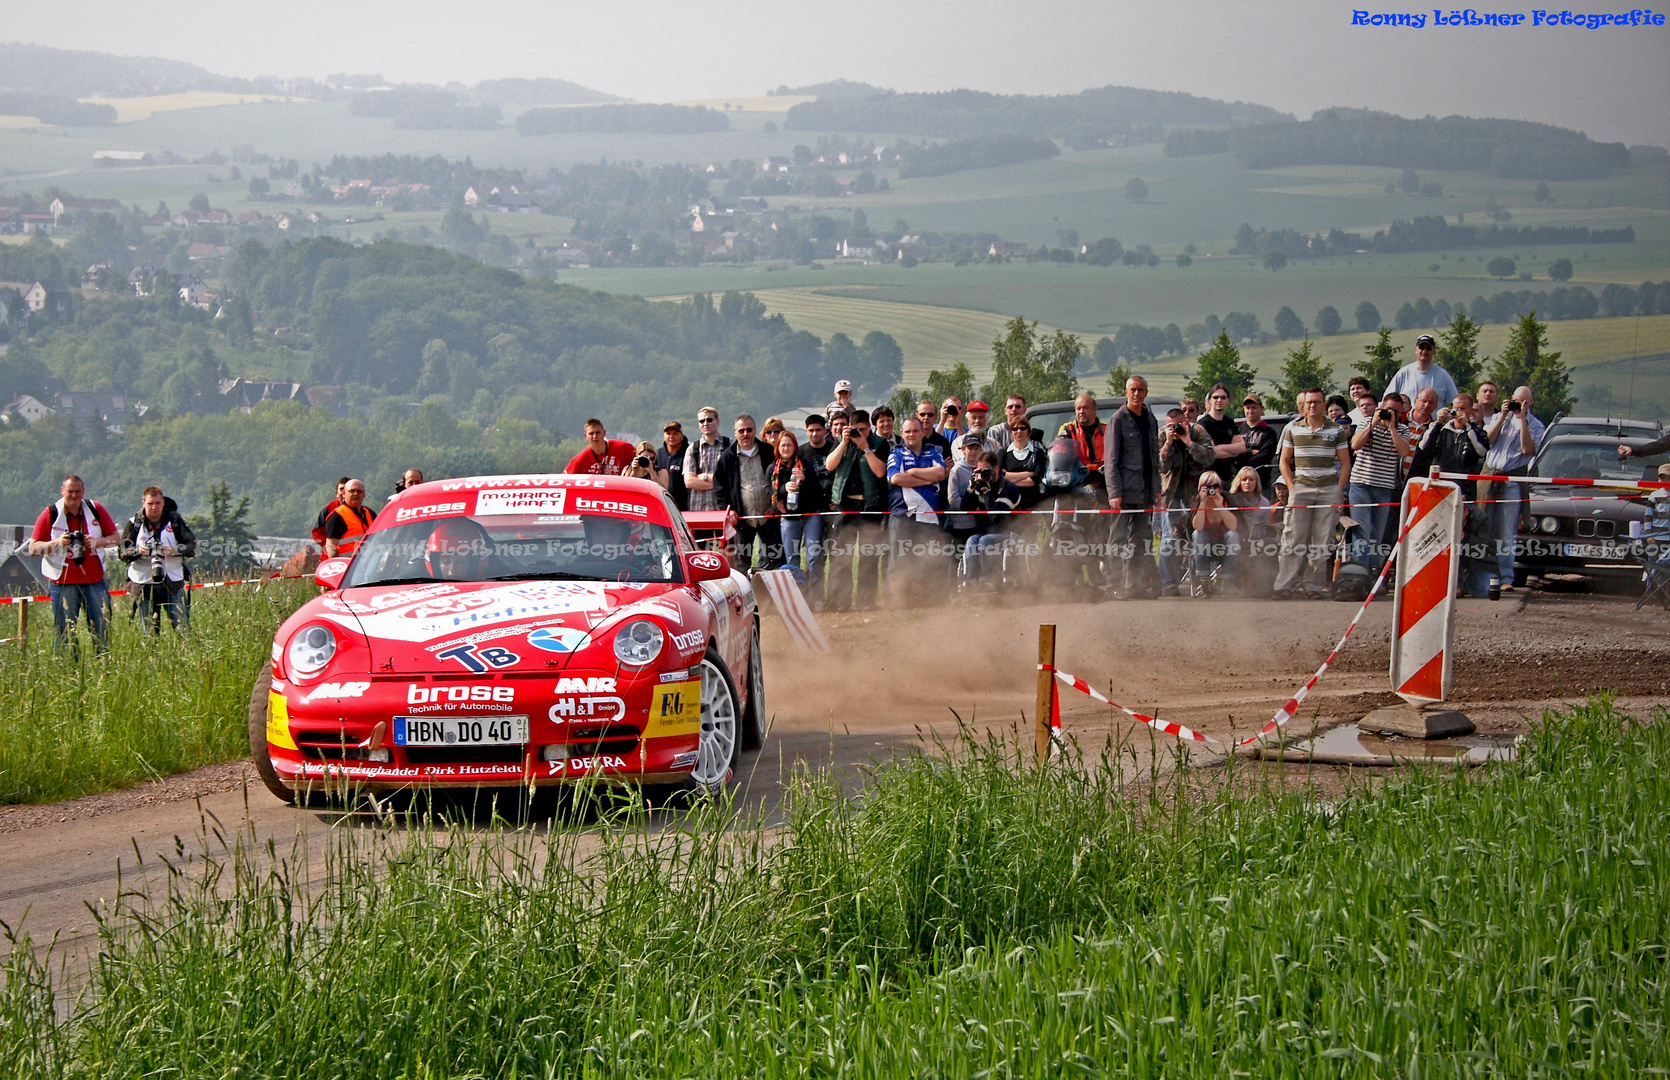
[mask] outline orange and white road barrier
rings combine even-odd
[[[1453,606],[1461,560],[1463,501],[1459,485],[1436,477],[1410,479],[1403,496],[1401,537],[1398,551],[1396,589],[1390,665],[1391,689],[1411,705],[1446,700],[1452,683]]]

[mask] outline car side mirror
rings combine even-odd
[[[316,584],[327,589],[333,590],[337,588],[347,569],[351,560],[343,557],[333,557],[321,561],[315,571],[314,580]]]
[[[727,557],[722,553],[704,550],[685,553],[683,561],[687,583],[695,584],[705,581],[728,578],[732,570]]]

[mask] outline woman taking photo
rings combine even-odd
[[[814,565],[821,552],[823,521],[820,515],[829,508],[827,496],[816,476],[807,471],[795,435],[786,430],[777,436],[774,446],[775,452],[768,478],[772,493],[772,513],[780,518],[786,568],[790,570],[803,590],[807,582],[806,572],[801,565],[801,553],[804,546],[809,565]]]

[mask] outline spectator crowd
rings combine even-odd
[[[1506,390],[1487,380],[1468,395],[1434,359],[1435,341],[1422,334],[1415,358],[1381,392],[1355,377],[1341,396],[1310,387],[1297,394],[1298,414],[1279,430],[1265,421],[1261,395],[1246,393],[1235,418],[1230,391],[1221,384],[1158,415],[1142,376],[1127,380],[1125,402],[1104,420],[1089,393],[1076,398],[1073,418],[1049,433],[1032,426],[1025,397],[1009,394],[996,418],[985,401],[923,399],[902,420],[887,406],[859,408],[848,380],[836,383],[834,400],[804,421],[804,440],[777,417],[736,416],[727,427],[711,406],[698,411],[694,436],[670,419],[658,444],[610,439],[601,420],[585,421],[586,447],[567,464],[567,473],[634,476],[657,482],[683,512],[722,513],[733,566],[791,571],[816,610],[875,609],[887,590],[890,603],[921,603],[951,588],[991,591],[1008,585],[1128,599],[1220,593],[1291,600],[1366,593],[1396,543],[1397,507],[1407,480],[1431,468],[1488,477],[1461,482],[1466,508],[1461,587],[1467,595],[1495,597],[1510,588],[1526,476],[1544,433],[1528,386]],[[111,547],[126,566],[136,613],[157,631],[164,616],[181,629],[189,622],[188,560],[197,552],[193,531],[158,487],[145,488],[139,511],[120,527],[73,475],[35,523],[28,551],[41,558],[60,644],[83,614],[102,649],[110,605],[102,554]],[[351,555],[376,520],[362,480],[344,476],[314,524],[312,538],[327,556]],[[422,472],[410,468],[395,490],[424,482]],[[1660,452],[1664,439],[1619,454]]]
[[[889,407],[858,408],[844,379],[824,411],[805,418],[803,439],[775,417],[736,416],[726,429],[716,409],[700,409],[693,438],[676,419],[665,424],[661,445],[610,440],[601,421],[586,421],[587,447],[569,463],[569,472],[652,478],[685,511],[724,511],[732,560],[745,568],[788,568],[818,609],[874,608],[884,586],[904,602],[920,601],[945,588],[995,589],[1007,583],[1089,589],[1122,598],[1229,593],[1285,599],[1331,596],[1345,586],[1366,590],[1396,543],[1397,506],[1407,479],[1430,469],[1503,477],[1478,489],[1468,480],[1464,591],[1484,597],[1510,588],[1524,476],[1544,431],[1526,386],[1507,394],[1488,380],[1469,396],[1434,359],[1435,341],[1421,334],[1414,361],[1398,371],[1382,394],[1357,377],[1341,397],[1311,387],[1297,395],[1298,415],[1279,431],[1264,420],[1264,400],[1251,392],[1236,405],[1222,384],[1158,416],[1142,376],[1128,380],[1125,403],[1104,420],[1092,394],[1076,399],[1073,418],[1049,433],[1032,427],[1024,397],[1010,395],[996,418],[986,402],[924,399],[901,421]]]

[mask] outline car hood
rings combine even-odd
[[[311,602],[312,615],[362,635],[368,646],[369,669],[374,673],[470,673],[556,670],[597,661],[613,668],[612,631],[623,621],[642,614],[658,620],[672,636],[707,623],[697,591],[689,586],[669,584],[529,580],[525,581],[367,586],[336,591]]]
[[[1575,488],[1569,485],[1543,484],[1532,483],[1526,486],[1530,488],[1532,512],[1538,516],[1550,516],[1603,519],[1624,522],[1631,520],[1643,520],[1651,514],[1649,508],[1639,501],[1634,501],[1638,496],[1637,489],[1629,489],[1630,498],[1623,497],[1603,488]]]

